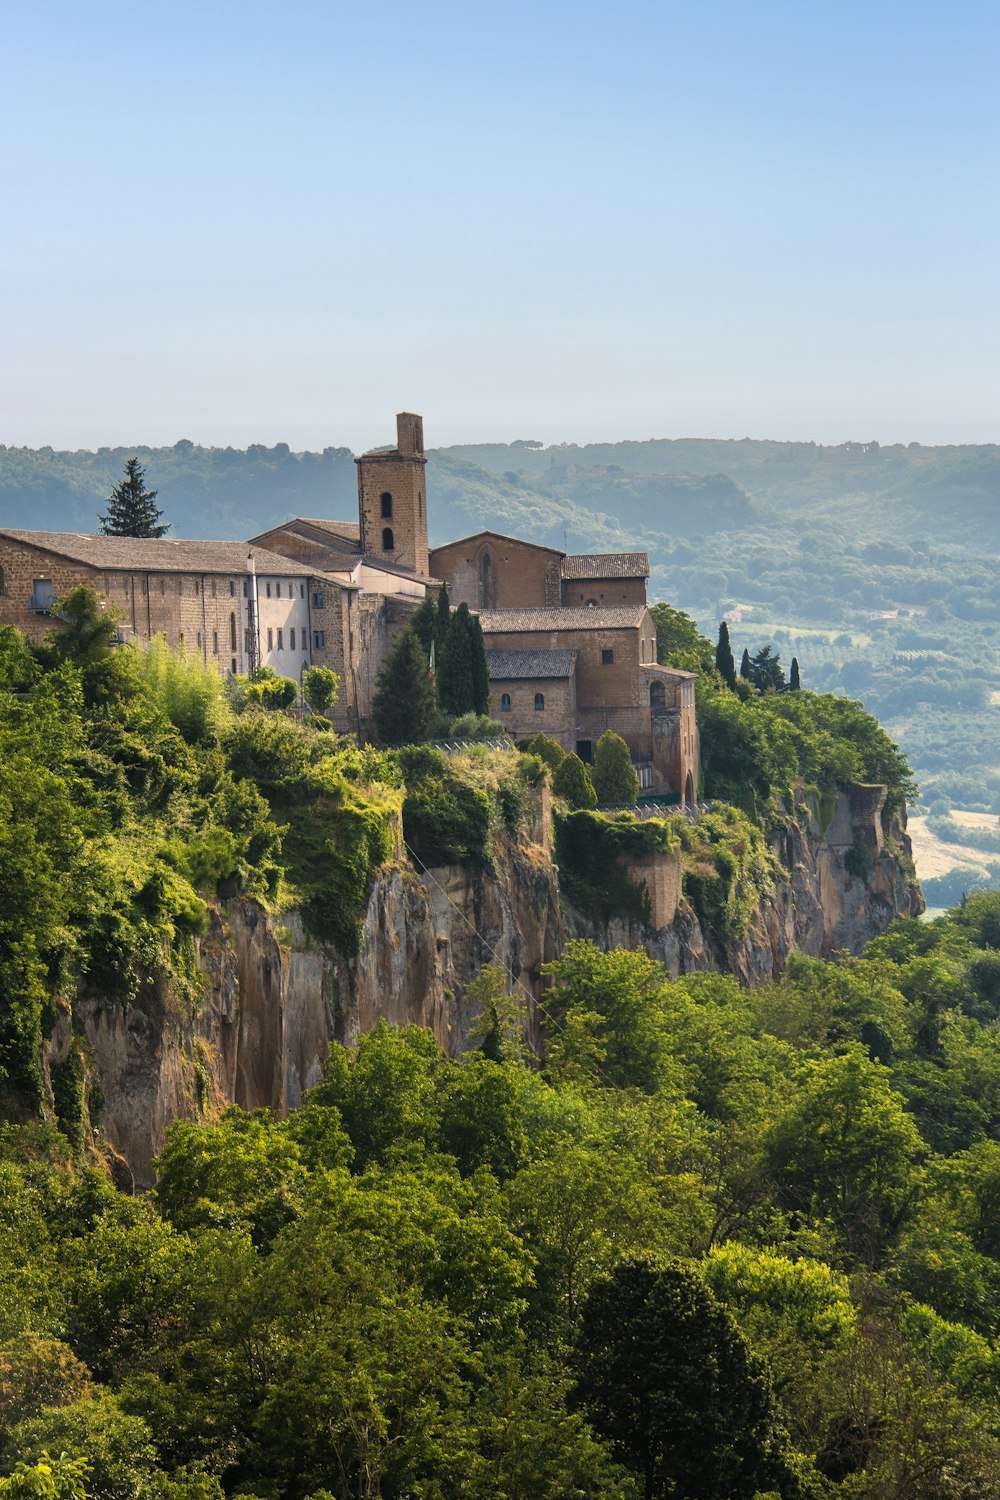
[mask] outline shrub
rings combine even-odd
[[[592,780],[599,800],[603,804],[618,804],[634,806],[638,799],[639,781],[628,746],[623,738],[609,730],[604,733],[597,742]]]
[[[597,795],[586,766],[575,753],[571,753],[563,759],[554,773],[552,786],[555,793],[566,800],[572,809],[591,808],[597,805]]]

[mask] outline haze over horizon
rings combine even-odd
[[[894,5],[807,10],[780,0],[760,10],[730,3],[688,8],[631,0],[611,15],[603,4],[513,4],[489,19],[455,3],[297,6],[176,3],[167,13],[102,0],[85,12],[63,0],[44,1],[5,18],[4,179],[0,443],[61,448],[194,443],[366,447],[391,440],[396,409],[423,411],[429,447],[529,438],[549,443],[714,435],[784,441],[966,443],[998,439],[1000,307],[996,281],[999,15],[984,3]]]

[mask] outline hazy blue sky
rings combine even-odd
[[[429,444],[527,437],[550,441],[686,435],[942,442],[1000,441],[998,218],[1000,11],[995,3],[754,3],[629,3],[335,3],[8,0],[0,6],[0,442],[66,446],[177,441],[361,446],[390,439],[396,409],[422,410]]]

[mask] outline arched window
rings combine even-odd
[[[392,528],[386,527],[382,533],[382,550],[388,552],[394,550],[394,537]]]
[[[511,695],[505,692],[501,694],[500,705],[501,712],[511,712]]]
[[[494,603],[494,569],[491,556],[488,551],[483,553],[480,563],[480,606],[484,608],[491,608]]]
[[[391,519],[393,514],[393,504],[391,492],[383,492],[381,495],[381,515],[383,519]]]
[[[237,649],[237,625],[235,613],[230,613],[230,648],[234,653]]]
[[[535,694],[534,701],[534,707],[535,711],[544,711],[545,705],[544,693],[539,692]]]
[[[665,707],[665,689],[662,681],[656,680],[650,684],[649,693],[649,703],[652,708]]]

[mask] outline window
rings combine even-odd
[[[147,596],[147,579],[143,578],[141,581],[141,592],[143,596]]]
[[[160,581],[161,595],[165,595],[165,578],[161,576]]]
[[[230,578],[229,583],[229,589],[230,597],[235,597],[235,579]]]
[[[393,514],[393,505],[391,493],[385,492],[381,496],[381,517],[384,519],[391,519]]]
[[[544,693],[537,692],[534,697],[534,708],[536,712],[540,711],[544,711],[545,705]]]
[[[325,596],[321,593],[313,593],[312,598],[312,607],[317,610],[325,608]]]
[[[211,582],[211,594],[213,598],[217,596],[217,581],[213,578]]]
[[[305,599],[305,588],[304,584],[300,584],[300,599]]]
[[[283,642],[283,628],[279,627],[277,629],[277,648],[280,652],[284,649]]]
[[[418,490],[418,519],[423,519],[423,508],[422,495]]]
[[[325,648],[325,631],[318,630],[313,632],[313,641],[314,649],[319,650]]]
[[[500,708],[501,712],[511,712],[511,695],[505,692],[501,695],[500,704]]]
[[[290,630],[290,650],[294,651],[296,648],[296,631],[293,626]]]
[[[246,598],[248,597],[248,587],[247,582],[245,579],[243,582],[243,597]]]
[[[273,650],[274,646],[273,633],[273,628],[268,626],[267,637],[267,647],[269,652]]]
[[[650,684],[649,695],[649,700],[651,708],[661,708],[665,706],[665,688],[662,681],[655,681]]]
[[[287,588],[287,595],[290,600],[294,598],[294,581],[288,581]]]
[[[645,639],[641,639],[641,659],[644,663],[646,659],[646,644]]]
[[[197,646],[200,650],[202,646],[202,635],[200,631],[198,631],[196,641],[197,639]]]
[[[237,650],[237,625],[235,612],[230,614],[230,648],[233,653]]]
[[[614,653],[613,649],[604,648],[601,653],[602,665],[610,665],[614,663]]]
[[[306,652],[308,647],[307,638],[307,632],[304,628],[301,633],[301,648],[303,652]]]
[[[394,550],[394,537],[392,528],[386,527],[382,533],[382,550],[388,552]]]
[[[266,597],[271,599],[272,593],[271,588],[271,584],[270,580],[266,580]]]
[[[5,577],[3,568],[0,565],[0,595],[6,595],[6,590]]]
[[[217,656],[219,653],[219,639],[217,630],[213,630],[213,654]]]
[[[237,671],[237,662],[234,656],[231,661],[231,672],[234,676]]]
[[[193,589],[195,596],[199,596],[199,582],[196,578],[193,582]]]

